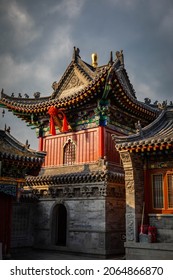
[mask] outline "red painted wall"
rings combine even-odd
[[[99,127],[90,129],[76,132],[72,132],[64,133],[53,136],[48,136],[43,139],[43,151],[46,151],[47,153],[45,160],[44,166],[56,166],[63,165],[63,148],[70,137],[76,145],[76,164],[93,162],[97,161],[101,157],[106,156],[107,160],[118,163],[120,162],[119,158],[119,154],[116,152],[114,143],[112,139],[111,134],[116,133],[111,130],[104,127]]]
[[[113,162],[118,164],[120,163],[120,159],[119,152],[117,152],[115,148],[115,144],[113,140],[112,139],[112,134],[115,134],[115,131],[111,130],[107,128],[105,128],[105,137],[104,135],[105,141],[104,139],[105,147],[105,151],[106,157],[109,162]]]

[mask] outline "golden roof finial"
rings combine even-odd
[[[97,58],[97,53],[93,53],[91,56],[92,61],[92,65],[95,69],[98,65],[98,60],[97,62],[98,56]]]

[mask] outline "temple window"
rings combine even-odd
[[[153,204],[154,208],[163,208],[163,181],[162,174],[155,174],[157,175],[153,175]]]
[[[152,174],[152,209],[155,211],[153,212],[164,213],[173,213],[173,173],[168,172],[164,172],[162,173]]]
[[[74,142],[70,139],[67,139],[69,140],[65,143],[63,151],[63,164],[66,165],[71,165],[75,163],[76,157],[76,146]]]
[[[168,190],[168,206],[169,208],[173,208],[173,174],[168,174],[167,176]]]

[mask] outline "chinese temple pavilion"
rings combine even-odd
[[[136,124],[140,122],[140,126],[144,127],[156,119],[160,112],[158,108],[137,100],[134,89],[130,81],[124,65],[123,51],[117,51],[114,59],[111,53],[108,63],[102,66],[98,65],[97,54],[92,54],[92,64],[87,63],[81,59],[79,49],[74,47],[72,59],[65,72],[59,81],[52,84],[53,92],[47,97],[41,97],[39,92],[34,93],[34,98],[9,96],[2,91],[0,103],[2,107],[6,108],[33,128],[35,128],[39,141],[39,150],[46,152],[45,161],[40,172],[37,177],[28,176],[26,185],[31,188],[39,198],[37,213],[37,225],[35,231],[34,245],[38,247],[102,255],[107,255],[123,253],[124,249],[125,223],[125,199],[124,172],[118,151],[116,151],[112,135],[129,135],[136,132]]]
[[[167,106],[162,111],[158,118],[146,127],[139,130],[136,134],[128,136],[113,136],[117,150],[119,150],[125,173],[126,205],[126,259],[173,259],[173,173],[173,106]],[[138,228],[141,223],[142,229],[141,235]]]
[[[19,200],[20,195],[22,187],[25,183],[25,175],[38,175],[42,164],[44,160],[45,153],[41,152],[37,152],[33,150],[29,149],[28,144],[24,145],[19,142],[14,138],[10,135],[9,128],[4,131],[0,129],[0,242],[2,245],[2,255],[5,256],[9,255],[10,251],[11,244],[12,228],[12,220],[13,206],[14,202]],[[22,221],[18,221],[19,224]]]

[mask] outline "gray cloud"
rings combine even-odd
[[[91,59],[90,56],[93,51],[98,53],[99,63],[104,64],[108,62],[110,50],[115,51],[120,49],[124,50],[126,68],[135,89],[138,99],[143,101],[145,97],[149,97],[154,101],[173,100],[173,81],[172,77],[173,69],[173,38],[172,34],[173,18],[173,4],[172,0],[110,0],[106,1],[102,0],[63,0],[59,1],[55,0],[39,0],[35,1],[21,0],[1,0],[0,19],[1,36],[0,47],[0,85],[8,94],[21,92],[22,94],[27,93],[32,96],[35,91],[40,91],[43,96],[50,95],[52,91],[51,86],[52,82],[59,79],[70,62],[74,45],[81,49],[81,57],[86,61],[90,63]],[[22,131],[26,131],[25,137],[31,137],[31,143],[34,134],[24,123],[11,115],[7,114],[1,121],[1,129],[6,123],[12,126],[12,134],[18,135],[21,140],[24,139]]]

